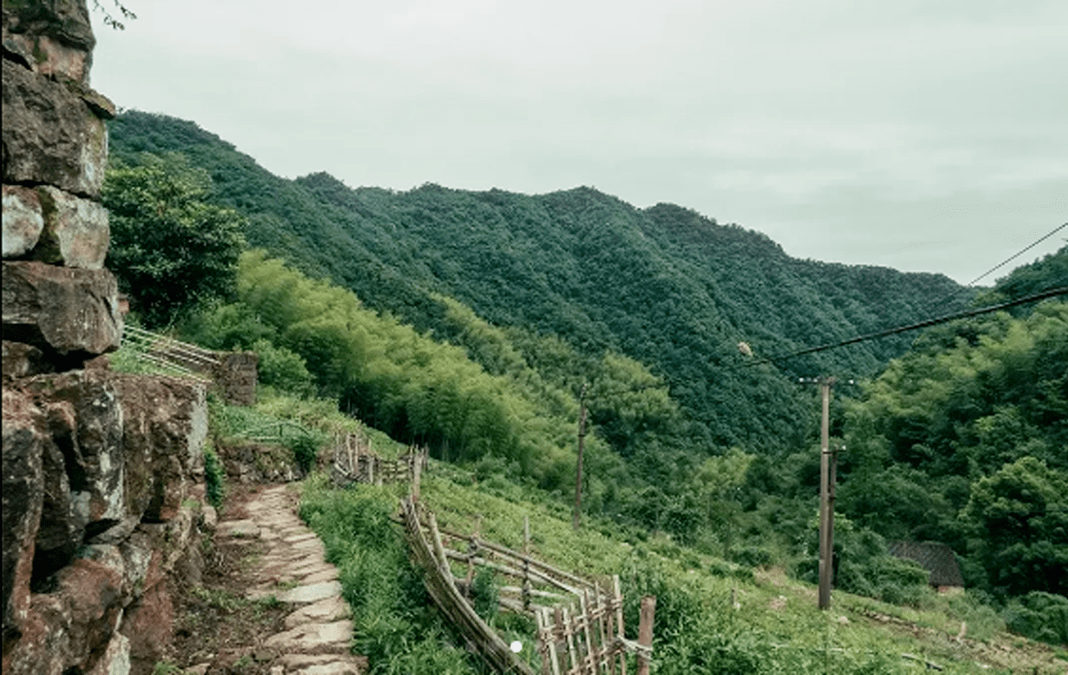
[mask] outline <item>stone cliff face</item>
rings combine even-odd
[[[14,675],[57,675],[149,673],[168,645],[173,609],[171,594],[175,574],[195,580],[199,572],[198,526],[214,518],[204,502],[203,445],[208,431],[204,386],[181,380],[110,372],[104,354],[117,348],[123,332],[115,279],[103,266],[108,244],[107,213],[98,201],[108,152],[104,119],[114,114],[112,103],[88,87],[93,39],[85,0],[4,0],[2,21],[3,141],[3,486],[3,673]]]

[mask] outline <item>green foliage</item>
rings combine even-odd
[[[929,572],[913,561],[900,559],[889,555],[886,541],[878,534],[866,528],[858,528],[848,518],[836,513],[834,527],[834,565],[833,586],[837,589],[882,600],[890,603],[917,606],[930,591],[928,587]],[[818,584],[818,525],[814,522],[810,530],[810,543],[809,556],[800,564],[799,577]]]
[[[1056,645],[1068,646],[1068,599],[1062,595],[1051,594],[1040,591],[1033,591],[1009,604],[1005,612],[1008,627],[1015,632],[1033,639]]]
[[[211,179],[205,172],[194,169],[182,155],[171,154],[164,156],[142,155],[133,166],[114,160],[109,166],[100,197],[110,213],[110,247],[106,264],[116,275],[123,290],[134,299],[135,308],[150,329],[169,324],[198,303],[228,295],[232,290],[236,260],[245,243],[242,234],[244,220],[237,212],[207,202],[212,189]]]
[[[318,435],[307,434],[309,435],[296,435],[289,443],[290,447],[294,454],[294,460],[303,473],[308,473],[315,465],[319,450],[324,440]]]
[[[494,572],[488,568],[481,568],[474,576],[471,587],[472,605],[478,615],[488,622],[492,622],[497,615],[499,598]]]
[[[389,519],[395,508],[395,498],[385,490],[362,486],[350,491],[329,490],[322,481],[305,483],[300,511],[301,516],[325,543],[328,561],[338,566],[344,597],[353,610],[355,650],[368,657],[372,673],[474,673],[479,671],[464,651],[448,646],[451,637],[438,616],[417,572],[409,563],[405,541]]]
[[[314,392],[313,378],[306,366],[304,359],[298,354],[286,348],[274,346],[270,341],[261,338],[252,344],[251,348],[259,357],[257,373],[259,384],[270,386],[295,395],[308,395]]]
[[[217,509],[221,509],[226,492],[226,479],[225,470],[219,457],[212,447],[206,446],[204,452],[205,483],[208,502]]]
[[[1045,462],[1026,456],[973,484],[969,501],[960,515],[974,540],[970,548],[984,569],[990,588],[1017,596],[1032,590],[1064,595],[1068,591],[1068,472],[1049,468]]]

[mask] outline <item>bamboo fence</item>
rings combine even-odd
[[[125,325],[123,329],[122,344],[132,348],[138,359],[184,376],[202,380],[210,380],[213,372],[220,366],[221,362],[215,352],[159,334],[144,330],[132,325]]]
[[[427,590],[447,619],[464,637],[470,647],[498,672],[525,675],[536,675],[528,665],[520,661],[500,636],[480,618],[457,587],[442,545],[441,537],[433,513],[421,508],[418,501],[410,496],[402,499],[402,515],[406,535],[416,562],[426,572],[425,583]],[[424,531],[420,515],[426,520],[428,533]]]
[[[385,459],[372,452],[369,441],[360,435],[349,434],[335,440],[331,477],[335,486],[343,487],[354,482],[376,485],[397,482],[411,482],[413,491],[417,494],[421,474],[426,470],[428,463],[427,451],[411,447],[405,455],[395,460]]]
[[[402,500],[402,518],[414,560],[425,570],[427,590],[445,616],[464,636],[469,645],[483,657],[490,666],[503,673],[532,673],[529,666],[519,661],[504,642],[476,613],[470,603],[475,567],[487,569],[514,580],[517,585],[498,587],[498,601],[501,609],[531,615],[535,618],[538,630],[538,652],[541,658],[543,675],[627,675],[626,654],[637,654],[637,675],[647,675],[651,661],[652,629],[656,598],[643,598],[638,642],[624,638],[622,602],[618,576],[612,576],[611,593],[606,593],[595,583],[537,560],[529,555],[530,541],[529,519],[524,521],[524,552],[518,552],[480,538],[477,523],[473,534],[465,535],[439,530],[434,514],[421,505],[415,495]],[[461,576],[454,573],[454,565],[465,571]],[[464,544],[464,551],[453,548],[457,543]]]

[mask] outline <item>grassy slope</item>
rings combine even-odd
[[[968,609],[962,598],[930,597],[922,609],[904,608],[836,591],[831,611],[822,612],[816,608],[816,587],[786,578],[779,570],[757,570],[748,581],[721,560],[676,545],[663,537],[632,545],[625,542],[617,528],[607,523],[589,523],[579,532],[572,530],[570,512],[564,505],[527,493],[498,477],[478,482],[463,471],[435,462],[422,489],[423,501],[433,510],[444,528],[469,532],[476,514],[481,515],[483,537],[519,549],[524,515],[529,515],[536,555],[560,567],[590,575],[620,574],[626,580],[628,570],[650,558],[676,581],[699,592],[705,609],[739,625],[740,631],[762,635],[777,649],[808,653],[821,663],[826,653],[832,662],[874,653],[896,656],[906,653],[922,656],[954,673],[986,673],[1011,670],[1015,672],[1064,673],[1068,653],[999,631],[995,619]],[[958,640],[962,619],[970,624],[964,639]],[[741,608],[734,611],[729,604],[733,589]],[[627,631],[636,630],[633,620]]]

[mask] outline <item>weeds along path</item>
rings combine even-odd
[[[273,607],[283,606],[287,612],[282,626],[276,625],[253,646],[252,659],[269,675],[358,675],[367,669],[367,659],[350,654],[353,627],[349,605],[342,599],[337,567],[326,562],[324,544],[297,516],[297,494],[285,484],[259,486],[227,510],[232,519],[220,521],[216,531],[216,547],[245,549],[246,553],[234,573],[243,578],[246,600]]]

